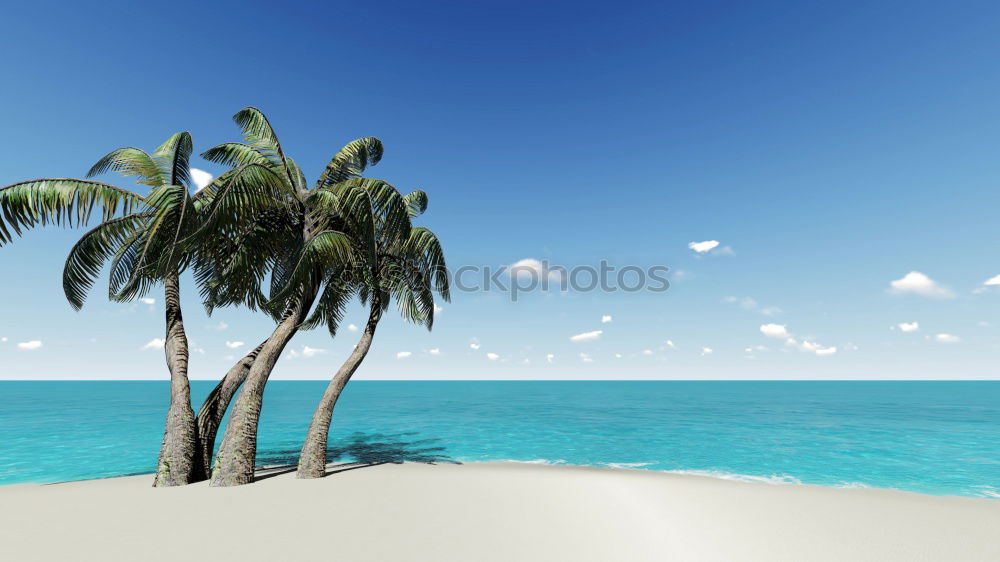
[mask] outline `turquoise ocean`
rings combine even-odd
[[[579,382],[352,381],[337,407],[331,433],[331,459],[369,463],[506,461],[615,467],[702,474],[725,478],[777,483],[890,488],[926,493],[1000,498],[1000,382],[793,382],[733,381]],[[0,381],[0,484],[66,481],[152,472],[155,467],[168,395],[167,382]],[[267,387],[259,434],[259,464],[276,465],[293,463],[325,381],[273,381]],[[196,407],[215,383],[198,380],[192,384]]]

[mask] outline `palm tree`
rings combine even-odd
[[[377,326],[393,297],[397,300],[400,312],[406,320],[423,324],[432,329],[435,308],[433,294],[435,289],[445,301],[449,299],[448,277],[443,252],[436,236],[427,228],[396,229],[386,228],[386,217],[377,215],[372,208],[368,222],[375,225],[374,245],[367,247],[362,243],[356,244],[358,250],[351,268],[346,268],[336,280],[329,283],[324,297],[309,323],[316,324],[325,319],[330,326],[332,335],[339,320],[350,297],[355,293],[369,308],[369,317],[359,341],[350,355],[330,381],[313,416],[299,460],[297,476],[303,479],[324,477],[329,429],[335,405],[341,393],[370,350]],[[414,191],[405,197],[411,219],[423,213],[428,202],[424,191]]]
[[[201,251],[195,274],[203,286],[203,297],[210,307],[243,304],[252,309],[263,309],[275,318],[277,325],[250,364],[233,406],[211,473],[212,486],[238,485],[253,482],[258,420],[263,402],[263,391],[273,369],[284,348],[308,318],[311,307],[330,280],[328,272],[351,262],[360,231],[349,233],[351,227],[363,219],[363,213],[358,216],[362,193],[367,204],[381,210],[392,228],[409,227],[405,203],[398,191],[386,182],[359,177],[366,167],[380,161],[383,144],[371,136],[353,141],[336,153],[312,188],[307,186],[304,174],[292,159],[286,156],[271,125],[260,110],[248,106],[233,117],[243,132],[245,143],[225,143],[203,153],[205,159],[233,167],[214,188],[219,202],[206,209],[205,229],[225,234]],[[269,295],[265,297],[261,288],[267,275],[271,275]],[[338,189],[354,196],[338,197]]]
[[[65,264],[63,275],[64,292],[72,307],[79,311],[105,263],[110,260],[109,299],[116,301],[130,301],[145,296],[155,283],[163,283],[166,317],[165,354],[171,382],[170,401],[154,486],[172,486],[190,483],[195,474],[196,429],[187,374],[188,350],[180,303],[180,274],[189,263],[190,249],[186,243],[199,222],[197,209],[189,192],[192,182],[188,166],[193,143],[188,132],[173,135],[151,154],[133,147],[115,150],[97,162],[86,176],[91,177],[112,170],[152,187],[147,197],[97,181],[62,178],[31,180],[0,189],[0,206],[7,223],[0,219],[0,241],[11,242],[10,229],[20,235],[22,229],[52,222],[73,226],[86,224],[95,205],[103,207],[101,223],[86,233],[72,248]]]

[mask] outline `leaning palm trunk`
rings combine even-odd
[[[373,304],[368,322],[360,340],[349,357],[337,372],[328,385],[312,419],[299,460],[297,478],[319,478],[325,476],[326,458],[329,430],[335,405],[344,388],[363,361],[371,346],[376,328],[381,316],[381,309],[377,304]]]
[[[301,299],[285,316],[262,347],[250,370],[233,406],[211,473],[211,486],[234,486],[252,483],[254,476],[258,423],[263,401],[263,392],[271,372],[285,347],[295,334],[306,317],[315,297],[314,293]]]
[[[197,433],[194,413],[191,406],[190,389],[187,373],[188,365],[188,344],[183,325],[179,293],[179,275],[174,271],[164,277],[166,319],[166,329],[165,352],[167,365],[170,373],[170,402],[154,485],[158,487],[184,485],[191,482],[195,472]]]
[[[196,420],[198,439],[198,462],[195,468],[195,481],[201,481],[206,479],[210,476],[216,436],[219,428],[231,401],[237,391],[247,378],[250,368],[266,342],[265,341],[235,364],[205,399],[198,413]]]

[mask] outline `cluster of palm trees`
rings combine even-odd
[[[427,195],[419,189],[404,195],[387,182],[361,176],[383,156],[382,142],[372,136],[352,141],[334,155],[316,182],[310,186],[300,168],[285,152],[262,111],[249,106],[233,116],[245,141],[221,144],[204,152],[201,157],[230,169],[197,191],[188,166],[194,143],[187,132],[176,133],[151,153],[132,147],[115,150],[98,161],[84,179],[55,178],[26,181],[0,188],[0,245],[8,244],[25,229],[47,225],[83,226],[99,213],[99,222],[72,247],[63,271],[63,288],[70,305],[79,310],[106,265],[109,270],[109,299],[126,302],[146,296],[154,287],[163,286],[166,317],[165,355],[170,377],[170,400],[154,486],[176,486],[209,479],[214,487],[250,484],[254,477],[258,424],[266,382],[285,347],[298,331],[324,325],[334,337],[347,305],[356,297],[370,310],[360,341],[328,385],[313,416],[300,457],[298,477],[313,478],[324,476],[329,426],[338,397],[369,351],[377,326],[393,300],[404,319],[432,328],[436,295],[449,300],[448,278],[442,248],[434,232],[410,223],[427,209]],[[180,302],[180,277],[186,270],[192,272],[206,310],[239,305],[270,315],[277,324],[272,333],[226,373],[195,415],[187,375],[189,355]],[[145,195],[89,179],[113,170],[150,188]],[[217,432],[231,401],[232,407],[218,452],[213,455]]]

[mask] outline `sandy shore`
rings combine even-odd
[[[279,474],[242,488],[212,489],[203,484],[171,489],[152,489],[150,476],[56,484],[0,487],[0,558],[7,560],[281,560],[630,561],[640,560],[715,561],[934,561],[1000,560],[1000,500],[929,496],[895,491],[745,483],[695,476],[621,470],[488,463],[460,465],[380,465],[343,470],[322,480],[298,481],[293,474]]]

